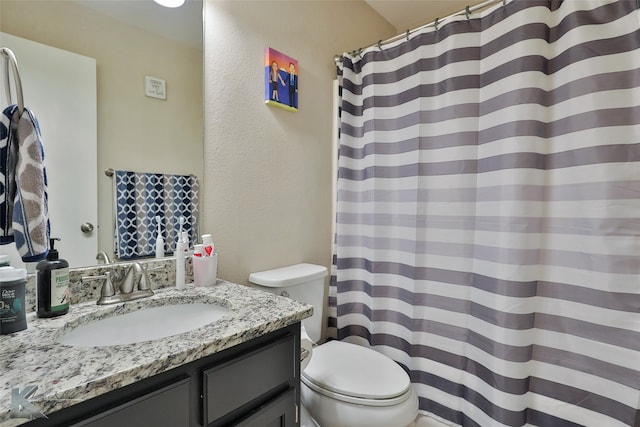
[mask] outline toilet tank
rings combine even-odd
[[[323,311],[325,299],[325,291],[324,280],[327,275],[327,267],[311,264],[303,263],[249,274],[249,282],[266,291],[289,297],[313,306],[314,311],[311,317],[303,320],[304,326],[310,338],[318,343],[322,335],[323,317]]]

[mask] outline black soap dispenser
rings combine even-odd
[[[68,313],[70,296],[69,285],[69,265],[67,261],[59,258],[58,251],[54,249],[54,241],[60,238],[50,238],[50,248],[46,260],[40,261],[36,267],[36,315],[41,318],[54,317]]]

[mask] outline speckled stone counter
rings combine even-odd
[[[106,306],[96,306],[95,300],[73,304],[68,314],[52,319],[37,319],[34,313],[27,315],[28,330],[0,337],[0,427],[16,426],[26,423],[28,419],[10,418],[11,390],[36,384],[37,390],[29,399],[42,413],[48,414],[193,361],[295,323],[313,314],[311,306],[245,286],[218,280],[215,286],[203,288],[190,286],[180,292],[172,286],[156,290],[155,295],[149,298]],[[157,340],[134,344],[105,347],[71,347],[57,343],[56,339],[67,330],[100,318],[152,306],[192,302],[209,302],[227,307],[231,312],[215,323],[192,331]]]

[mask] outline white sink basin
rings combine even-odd
[[[79,326],[58,338],[57,342],[71,346],[88,347],[98,347],[137,343],[159,339],[194,330],[217,321],[230,311],[226,308],[215,304],[199,303],[192,304],[177,304],[146,308],[135,311],[106,318]]]

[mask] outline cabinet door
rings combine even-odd
[[[295,390],[291,389],[278,397],[270,401],[246,418],[233,426],[235,427],[292,427],[297,426],[295,398]]]
[[[190,398],[189,391],[190,379],[185,379],[139,397],[131,401],[106,411],[100,414],[75,424],[71,427],[139,427],[144,426],[165,427],[190,426],[189,402]]]
[[[269,394],[277,395],[278,389],[285,390],[289,388],[295,376],[295,340],[293,335],[289,335],[270,344],[203,372],[204,424],[209,425],[244,406],[247,411],[260,404],[260,400],[266,401]]]

